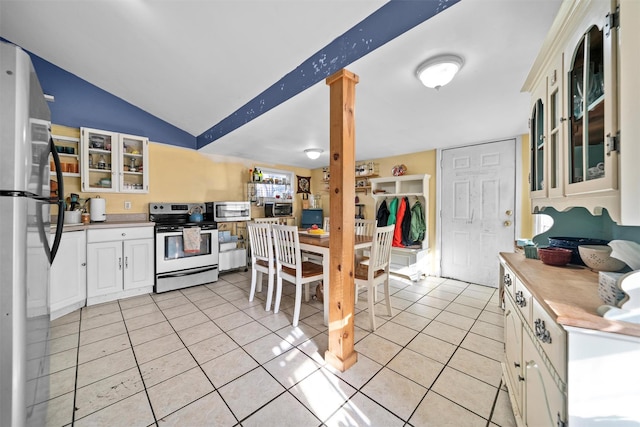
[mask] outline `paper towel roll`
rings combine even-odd
[[[98,197],[90,199],[90,218],[92,222],[102,222],[106,220],[106,200]]]

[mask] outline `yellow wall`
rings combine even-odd
[[[531,204],[529,196],[529,175],[530,171],[529,154],[529,135],[522,135],[521,142],[521,158],[520,160],[522,165],[521,194],[522,194],[519,221],[520,219],[520,236],[516,236],[516,238],[520,237],[529,239],[533,237],[533,232],[534,228],[533,223],[533,214],[531,214]]]

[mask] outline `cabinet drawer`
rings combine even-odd
[[[518,278],[515,279],[514,292],[514,305],[518,308],[524,319],[527,323],[531,324],[532,308],[532,296],[528,289],[524,285]]]
[[[532,313],[530,326],[537,343],[543,350],[557,372],[560,376],[562,381],[566,383],[567,378],[566,371],[567,362],[566,357],[566,334],[563,328],[553,320],[535,299],[532,299]]]
[[[112,228],[90,229],[87,232],[87,242],[92,243],[112,241],[119,241],[133,239],[147,239],[145,238],[153,239],[154,233],[153,227],[127,227],[123,228]]]

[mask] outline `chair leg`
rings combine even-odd
[[[273,276],[272,274],[268,274],[268,282],[267,297],[266,299],[265,310],[270,312],[272,299],[273,289]]]
[[[261,271],[257,271],[257,277],[256,290],[257,292],[261,292],[262,290],[262,286],[263,274]]]
[[[369,307],[370,315],[371,331],[375,333],[376,327],[375,322],[375,318],[374,299],[372,293],[376,291],[375,290],[376,287],[370,284],[368,284],[368,293],[367,298]]]
[[[255,292],[256,290],[257,272],[256,270],[252,270],[251,283],[250,293],[249,297],[249,301],[252,302],[254,298]]]
[[[276,282],[275,300],[274,307],[274,314],[277,314],[279,310],[280,301],[281,297],[282,283],[282,278],[278,275]]]
[[[296,291],[295,298],[294,313],[292,325],[295,327],[298,325],[299,318],[301,305],[302,293],[302,285],[300,284],[296,284]]]
[[[304,288],[305,294],[305,302],[307,302],[308,303],[310,299],[310,285],[308,282],[304,284],[305,290]]]
[[[389,280],[388,276],[384,283],[384,290],[387,308],[388,314],[391,318],[393,315],[390,300]]]

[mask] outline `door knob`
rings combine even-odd
[[[511,226],[512,224],[513,223],[509,220],[505,220],[503,223],[504,226],[507,227]]]

